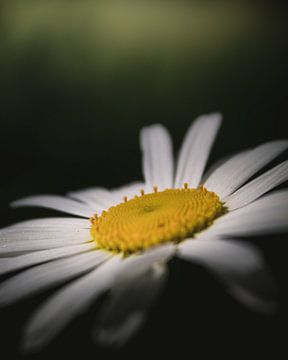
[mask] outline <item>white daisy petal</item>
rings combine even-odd
[[[104,292],[108,290],[122,262],[121,258],[117,256],[113,256],[112,258],[100,266],[96,269],[67,285],[63,288],[59,290],[46,301],[36,312],[32,317],[24,333],[23,348],[27,351],[34,351],[40,348],[49,342],[75,317],[84,311],[88,307]]]
[[[90,187],[92,188],[88,188],[68,193],[67,195],[74,199],[79,200],[83,202],[93,208],[95,212],[102,212],[103,210],[108,208],[115,204],[115,196],[113,196],[112,192],[104,188],[94,187]]]
[[[216,220],[214,224],[210,228],[205,231],[205,234],[215,235],[248,236],[272,233],[286,232],[288,229],[287,213],[288,213],[288,190],[281,190],[283,191],[278,191],[265,196],[244,207],[233,211]]]
[[[179,246],[179,251],[178,256],[184,259],[202,264],[215,274],[224,284],[229,292],[239,301],[255,310],[269,312],[275,310],[275,303],[274,296],[275,290],[274,283],[265,265],[262,257],[259,251],[251,245],[243,242],[232,240],[222,240],[216,239],[205,239],[197,240],[193,239],[186,241]]]
[[[37,206],[56,210],[64,212],[71,214],[89,218],[93,214],[93,210],[89,206],[67,198],[59,196],[53,195],[40,195],[34,196],[24,198],[14,201],[11,205],[12,207],[29,206]]]
[[[204,239],[188,239],[179,245],[177,255],[181,258],[201,263],[218,272],[229,273],[235,273],[248,274],[257,269],[262,268],[263,262],[259,252],[250,245],[237,241],[232,241],[206,238]]]
[[[251,149],[240,152],[237,152],[237,154],[233,153],[233,154],[226,155],[215,161],[205,172],[201,180],[201,183],[206,183],[206,181],[210,176],[212,174],[221,166],[229,160],[234,157],[242,155],[246,152],[248,153]]]
[[[92,241],[91,243],[83,244],[72,246],[68,246],[60,248],[55,248],[47,250],[39,251],[20,256],[9,258],[0,259],[0,276],[7,273],[25,268],[30,266],[35,265],[57,259],[63,257],[67,257],[73,255],[95,249],[95,245]]]
[[[284,151],[288,148],[288,141],[284,140],[280,140],[263,144],[249,151],[245,151],[239,154],[234,156],[216,169],[205,182],[204,185],[207,189],[214,192],[223,199],[232,193],[266,165]]]
[[[176,174],[175,184],[175,188],[182,188],[184,183],[188,183],[190,187],[197,187],[200,183],[202,175],[204,171],[209,154],[219,128],[221,123],[221,114],[215,113],[213,114],[201,116],[193,122],[186,135],[180,151]]]
[[[10,229],[0,231],[0,256],[15,255],[18,253],[30,251],[37,251],[41,250],[67,246],[68,245],[82,244],[92,241],[89,229],[81,229],[72,231],[66,229],[44,230],[38,227],[34,228],[24,229],[17,227]]]
[[[225,204],[229,209],[230,211],[244,206],[252,202],[259,197],[265,193],[279,185],[284,182],[288,180],[288,161],[285,161],[247,184],[231,195],[225,199]]]
[[[65,229],[82,229],[89,228],[91,224],[90,224],[89,220],[85,219],[74,218],[43,218],[31,220],[27,220],[5,227],[0,230],[0,235],[4,231],[12,229],[29,229],[40,228],[44,231],[45,230],[50,230],[62,228]]]
[[[25,241],[32,240],[36,240],[59,239],[63,238],[63,241],[67,240],[69,241],[75,239],[81,238],[84,240],[82,241],[91,239],[90,230],[88,229],[64,229],[66,228],[45,229],[38,227],[24,228],[16,227],[0,231],[0,247],[2,243],[3,244],[8,245],[14,241],[18,241],[22,240]]]
[[[269,272],[263,270],[257,274],[254,274],[254,277],[249,279],[250,280],[243,285],[245,286],[237,285],[234,283],[227,284],[227,291],[235,298],[240,302],[253,310],[256,310],[261,312],[274,313],[277,308],[277,303],[275,300],[276,296],[276,292],[274,281]]]
[[[153,186],[157,186],[161,190],[173,187],[173,165],[172,142],[168,131],[161,125],[154,125],[141,129],[140,139],[141,147],[143,154],[143,170],[146,186],[146,191],[150,192],[153,191]]]
[[[106,252],[100,250],[96,250],[62,259],[57,260],[34,267],[23,272],[7,280],[0,285],[0,306],[2,306],[13,303],[33,294],[40,292],[46,289],[67,281],[88,271],[94,268],[109,258],[111,255]]]
[[[138,331],[145,321],[147,313],[155,300],[160,293],[166,283],[168,273],[166,265],[156,264],[148,268],[145,273],[132,280],[124,282],[116,283],[111,290],[108,298],[99,312],[99,317],[96,321],[96,325],[93,332],[93,336],[96,342],[106,346],[122,346]]]
[[[92,242],[92,240],[84,241],[80,239],[71,240],[69,241],[63,242],[61,237],[61,239],[49,239],[45,242],[46,241],[31,240],[23,242],[19,242],[7,245],[0,245],[0,257],[13,257],[22,255],[30,252],[39,251],[70,246],[74,246],[80,244]]]

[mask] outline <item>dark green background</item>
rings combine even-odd
[[[194,118],[203,113],[218,111],[224,114],[224,121],[210,160],[277,138],[287,138],[287,85],[288,81],[287,9],[282,2],[274,1],[134,1],[6,1],[1,2],[0,23],[0,94],[1,214],[1,226],[23,219],[55,214],[49,211],[28,209],[8,210],[9,202],[19,197],[39,193],[64,193],[71,190],[94,185],[113,187],[141,178],[141,156],[138,144],[138,135],[140,127],[157,122],[166,125],[171,132],[177,149],[186,130]],[[232,344],[236,350],[252,348],[263,353],[280,350],[282,311],[273,317],[264,317],[248,312],[229,298],[207,273],[196,267],[175,261],[172,265],[173,273],[166,292],[155,309],[145,330],[127,349],[137,353],[138,349],[160,347],[189,349],[197,346],[203,350],[206,346],[205,338],[218,353]],[[89,341],[86,325],[91,321],[90,315],[76,324],[45,355],[54,356],[59,350],[88,351],[96,351]],[[253,240],[262,248],[283,293],[285,280],[285,258],[282,248],[286,236]],[[9,346],[13,344],[13,356],[16,357],[15,342],[26,313],[35,304],[30,301],[20,307],[2,311],[5,337]]]

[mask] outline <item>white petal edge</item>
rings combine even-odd
[[[274,141],[263,144],[249,151],[245,151],[234,156],[216,169],[209,177],[204,184],[204,185],[208,190],[213,191],[222,199],[223,199],[232,193],[266,165],[284,151],[288,148],[288,140],[277,140],[279,141]]]
[[[14,207],[29,206],[42,207],[60,211],[67,213],[84,217],[88,218],[93,215],[93,211],[90,206],[84,204],[64,197],[55,195],[37,195],[23,198],[15,201],[11,203],[11,206]]]
[[[39,264],[64,257],[66,257],[84,252],[95,249],[95,244],[91,243],[83,244],[73,246],[69,246],[62,248],[56,248],[42,251],[38,251],[25,255],[9,258],[0,259],[0,275],[6,274],[10,272],[16,271],[30,266]]]
[[[142,129],[140,135],[140,143],[143,156],[142,164],[144,177],[146,185],[144,189],[148,192],[153,192],[153,186],[157,186],[161,190],[168,188],[172,188],[173,184],[173,171],[174,163],[172,151],[172,142],[169,134],[166,128],[159,124],[156,124]]]
[[[244,305],[256,311],[265,312],[274,312],[276,308],[275,293],[275,284],[259,250],[250,244],[244,242],[232,240],[211,239],[204,237],[198,240],[192,239],[186,241],[179,246],[178,256],[183,259],[201,264],[213,273],[225,286],[228,292],[235,297],[235,299]]]
[[[34,294],[67,281],[88,271],[96,267],[108,259],[111,255],[107,252],[97,250],[72,256],[68,258],[61,259],[40,265],[24,271],[19,274],[12,277],[0,284],[0,306],[5,306],[16,302]]]
[[[229,283],[227,287],[227,291],[242,304],[253,310],[258,310],[259,312],[274,313],[277,309],[277,302],[273,298],[269,298],[265,299],[262,295],[261,297],[253,294],[253,291],[250,291],[241,286],[235,285],[235,283]],[[260,286],[268,287],[265,284],[269,283],[269,287],[272,287],[272,291],[276,294],[275,286],[274,281],[271,277],[270,273],[265,273],[265,280],[262,274],[262,280],[260,277],[260,282],[264,280],[264,284],[260,284]],[[276,295],[273,296],[276,298]]]
[[[210,151],[222,121],[222,116],[218,113],[212,113],[214,114],[204,115],[199,117],[193,122],[185,136],[179,155],[176,173],[175,184],[174,183],[175,188],[182,188],[184,183],[188,183],[190,187],[197,187],[200,183]]]
[[[286,161],[268,171],[263,174],[242,187],[231,195],[224,199],[225,204],[229,209],[230,211],[244,206],[252,202],[267,192],[288,180],[288,161]]]

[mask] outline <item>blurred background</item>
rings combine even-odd
[[[0,196],[0,226],[30,217],[51,216],[52,212],[32,209],[9,210],[9,202],[22,196],[41,193],[63,194],[71,190],[95,185],[113,187],[142,178],[138,134],[141,127],[156,122],[165,124],[171,132],[177,149],[187,128],[196,116],[218,110],[224,114],[224,123],[211,157],[211,162],[224,155],[277,138],[287,137],[288,25],[285,1],[211,0],[113,0],[94,1],[90,0],[1,0],[0,7],[0,152],[1,159]],[[224,338],[243,349],[254,347],[267,352],[269,338],[275,352],[281,344],[280,327],[282,316],[266,317],[248,312],[230,299],[206,272],[191,265],[173,264],[177,274],[169,280],[169,285],[146,328],[128,349],[150,348],[160,344],[171,347],[173,343],[188,349],[190,338],[186,332],[178,339],[182,324],[188,328],[197,344],[209,333],[217,333],[220,326],[225,325]],[[257,240],[281,288],[285,278],[284,257],[280,242],[288,236]],[[67,343],[74,352],[80,347],[96,352],[89,340],[85,322],[90,321],[88,316],[46,352],[51,356],[61,349],[67,351]],[[17,309],[5,310],[2,317],[6,320],[5,335],[7,347],[14,343],[13,357],[18,355],[15,346],[25,314],[34,305],[30,302]],[[166,321],[171,323],[166,330],[162,328]],[[218,335],[217,339],[221,345],[222,336]]]

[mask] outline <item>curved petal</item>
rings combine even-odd
[[[61,196],[51,195],[39,195],[37,196],[26,197],[15,201],[11,203],[11,207],[30,206],[37,206],[56,210],[88,218],[93,215],[93,211],[90,206],[81,203]]]
[[[255,310],[269,312],[275,310],[275,288],[273,280],[269,272],[265,266],[263,259],[259,251],[254,247],[243,242],[233,240],[207,239],[192,240],[192,239],[185,242],[179,246],[179,257],[184,259],[202,264],[215,274],[223,282],[227,289],[238,301]]]
[[[250,182],[225,199],[225,204],[230,210],[234,210],[238,208],[242,207],[252,202],[261,196],[265,193],[283,183],[288,180],[288,161],[286,161],[266,172],[260,176]]]
[[[184,183],[188,183],[190,187],[197,187],[200,183],[210,151],[221,123],[221,114],[215,113],[213,114],[201,116],[194,121],[190,127],[184,139],[180,152],[177,166],[175,184],[175,188],[182,188]]]
[[[223,199],[232,193],[267,164],[288,148],[288,141],[284,140],[280,140],[263,144],[249,151],[245,151],[239,154],[234,156],[216,169],[209,177],[204,184],[207,189],[214,192]]]
[[[36,266],[10,278],[0,285],[0,306],[11,304],[24,298],[40,292],[46,289],[57,285],[82,274],[94,268],[109,258],[111,255],[106,252],[98,250],[99,251],[92,251],[82,254],[77,255]]]
[[[157,186],[161,190],[173,187],[173,165],[172,142],[169,133],[162,125],[156,124],[142,129],[140,135],[140,142],[143,155],[143,170],[146,186],[146,191],[150,192],[153,191],[153,186]]]
[[[156,264],[149,267],[144,273],[133,280],[117,283],[113,286],[107,300],[104,305],[100,310],[98,319],[97,319],[93,333],[93,337],[95,341],[105,346],[114,346],[118,347],[124,345],[130,338],[134,336],[146,320],[147,313],[160,293],[166,283],[168,273],[166,265]]]

